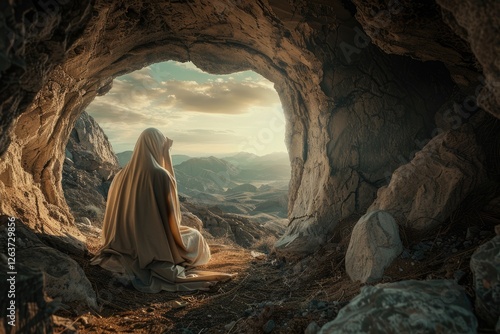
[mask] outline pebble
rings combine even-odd
[[[464,277],[466,273],[465,272],[461,270],[458,270],[454,272],[454,278],[457,283]]]
[[[425,257],[424,252],[420,250],[419,250],[415,252],[412,257],[413,260],[420,261],[424,259]]]
[[[491,233],[488,231],[482,231],[479,233],[480,237],[486,237],[490,235]]]
[[[228,331],[229,331],[235,326],[236,322],[237,321],[233,321],[229,323],[230,324],[225,325],[225,329]]]
[[[323,301],[322,301],[317,304],[317,308],[320,310],[323,309],[327,307],[327,304]]]
[[[401,259],[406,259],[410,258],[411,255],[409,250],[408,249],[404,249],[401,255]]]
[[[264,333],[270,333],[274,330],[275,326],[275,321],[271,319],[272,320],[267,321],[263,328]]]
[[[320,329],[319,325],[315,322],[313,320],[307,327],[304,333],[305,334],[314,334],[318,333]]]

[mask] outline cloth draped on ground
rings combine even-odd
[[[166,139],[160,131],[150,127],[140,135],[129,163],[114,177],[109,192],[103,226],[103,245],[95,257],[91,260],[91,264],[98,265],[110,271],[127,275],[136,289],[145,292],[202,290],[207,289],[216,282],[229,279],[232,275],[223,273],[196,270],[194,267],[206,264],[211,258],[209,246],[198,230],[180,224],[182,217],[178,198],[176,180]]]

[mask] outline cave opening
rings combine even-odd
[[[285,140],[285,120],[280,100],[272,82],[253,71],[242,71],[219,75],[211,74],[203,71],[190,62],[167,61],[153,64],[114,79],[111,90],[91,102],[76,122],[68,141],[62,179],[64,194],[78,227],[88,234],[90,226],[101,227],[106,205],[107,192],[115,173],[129,161],[137,139],[142,131],[150,126],[156,128],[175,141],[171,151],[182,210],[196,214],[205,225],[205,230],[217,237],[224,237],[244,247],[258,245],[268,251],[284,231],[288,222],[288,188],[291,170]]]
[[[360,0],[340,1],[223,0],[214,5],[206,1],[109,1],[76,2],[56,1],[10,3],[1,8],[3,41],[0,45],[1,120],[0,212],[17,218],[16,225],[26,247],[19,250],[19,263],[44,271],[48,295],[66,302],[97,306],[99,296],[112,295],[117,308],[135,307],[140,316],[134,324],[124,317],[116,328],[116,308],[108,307],[106,319],[95,316],[89,320],[100,329],[109,327],[118,332],[144,325],[144,314],[151,314],[145,330],[156,333],[190,324],[198,331],[231,323],[260,330],[269,324],[285,332],[302,331],[313,318],[322,325],[336,317],[339,305],[354,298],[363,282],[384,280],[403,290],[419,292],[408,300],[412,306],[424,291],[437,290],[432,300],[441,300],[443,288],[438,281],[454,280],[476,295],[476,313],[487,321],[490,332],[497,322],[496,301],[479,298],[490,295],[495,279],[494,254],[481,251],[483,242],[498,250],[498,241],[493,228],[499,218],[499,168],[498,109],[499,104],[496,19],[500,3],[450,0],[420,1],[383,1],[373,6]],[[77,188],[74,197],[82,202],[95,195],[80,186],[95,181],[82,175],[64,179],[64,173],[74,173],[68,160],[78,163],[72,152],[65,154],[66,143],[77,120],[94,98],[110,91],[113,79],[166,60],[190,61],[205,72],[223,74],[252,69],[274,83],[286,118],[285,137],[291,171],[286,215],[290,223],[276,245],[278,255],[264,263],[238,248],[230,261],[221,256],[213,266],[227,268],[240,260],[249,265],[226,291],[206,300],[205,313],[188,312],[173,320],[163,316],[178,312],[171,305],[150,299],[140,305],[116,292],[112,277],[89,269],[83,234],[76,227],[62,190],[69,179]],[[98,176],[98,187],[105,192],[113,173],[105,164],[93,165],[91,156],[83,154],[81,161]],[[284,295],[303,323],[294,327],[290,325],[290,314],[269,318],[267,310],[282,310]],[[223,213],[210,211],[205,221],[221,233],[227,231],[216,218]],[[324,296],[328,299],[321,308],[318,303],[302,313],[304,302]],[[462,320],[473,328],[459,331],[475,332],[475,319],[470,309],[465,311],[472,316]],[[475,115],[461,113],[473,97]],[[86,215],[99,213],[90,203],[85,203]],[[230,310],[213,313],[214,308],[227,303]],[[454,287],[444,286],[456,296],[465,296]],[[250,305],[259,305],[248,318],[246,308]],[[417,237],[415,230],[432,236],[428,239]],[[395,241],[387,255],[385,241]],[[439,319],[436,326],[450,328],[449,324]],[[377,228],[373,233],[364,233],[369,226]],[[392,323],[382,315],[383,326]],[[368,235],[391,238],[373,240]],[[255,314],[263,323],[252,323]],[[426,320],[433,317],[422,308]],[[485,271],[482,260],[493,269]],[[41,240],[29,236],[37,232]],[[455,219],[469,215],[474,219]]]

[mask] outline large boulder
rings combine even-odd
[[[353,281],[370,282],[376,281],[382,278],[384,271],[403,250],[403,246],[399,236],[398,226],[392,216],[388,213],[384,211],[373,211],[360,218],[353,229],[345,260],[346,270],[348,275]]]
[[[487,177],[483,163],[484,157],[481,147],[477,144],[475,135],[471,126],[465,125],[458,129],[446,131],[435,137],[417,153],[411,161],[395,170],[388,186],[379,189],[375,201],[367,211],[382,210],[390,212],[399,224],[419,232],[427,232],[433,230],[448,218],[471,192],[479,185],[486,183]]]
[[[53,248],[49,247],[45,244],[27,227],[20,220],[16,220],[15,225],[16,247],[16,263],[33,270],[39,270],[43,273],[45,282],[44,289],[48,296],[52,298],[58,298],[64,303],[74,303],[79,305],[97,308],[96,294],[81,267],[72,259],[67,255]],[[3,215],[0,219],[0,243],[7,246],[7,227],[8,217]]]
[[[470,266],[474,276],[474,284],[476,295],[475,305],[479,316],[483,318],[489,325],[493,326],[497,323],[500,323],[500,235],[497,235],[496,237],[482,245],[475,251],[471,258]]]
[[[324,325],[320,330],[319,334],[350,333],[362,334],[370,333],[475,333],[478,324],[464,290],[456,282],[448,280],[442,280],[422,281],[410,280],[393,283],[381,284],[374,286],[365,286],[358,295],[345,307],[341,309],[336,319]]]
[[[116,157],[106,135],[94,119],[84,111],[76,122],[66,146],[66,158],[63,166],[62,177],[62,182],[65,198],[78,225],[82,223],[87,219],[97,226],[101,225],[104,217],[107,195],[112,179],[120,168]]]

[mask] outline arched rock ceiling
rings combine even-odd
[[[498,53],[498,37],[491,37],[491,23],[497,23],[498,1],[483,1],[480,8],[472,7],[472,1],[437,0],[424,2],[371,0],[367,1],[243,1],[96,1],[92,3],[64,0],[55,1],[20,1],[4,6],[1,13],[0,77],[0,150],[3,154],[0,164],[0,211],[23,218],[31,227],[46,234],[79,236],[62,194],[61,175],[65,144],[76,118],[97,95],[106,93],[110,89],[113,78],[155,62],[169,60],[192,61],[200,68],[212,73],[228,73],[251,68],[274,82],[281,99],[287,119],[286,141],[292,168],[289,202],[290,227],[279,244],[298,251],[313,250],[344,219],[355,213],[363,213],[372,202],[378,188],[386,182],[388,175],[419,147],[418,142],[429,138],[436,127],[434,117],[448,105],[478,91],[485,109],[498,116],[498,64],[494,55]],[[477,79],[483,69],[486,80],[484,85]]]

